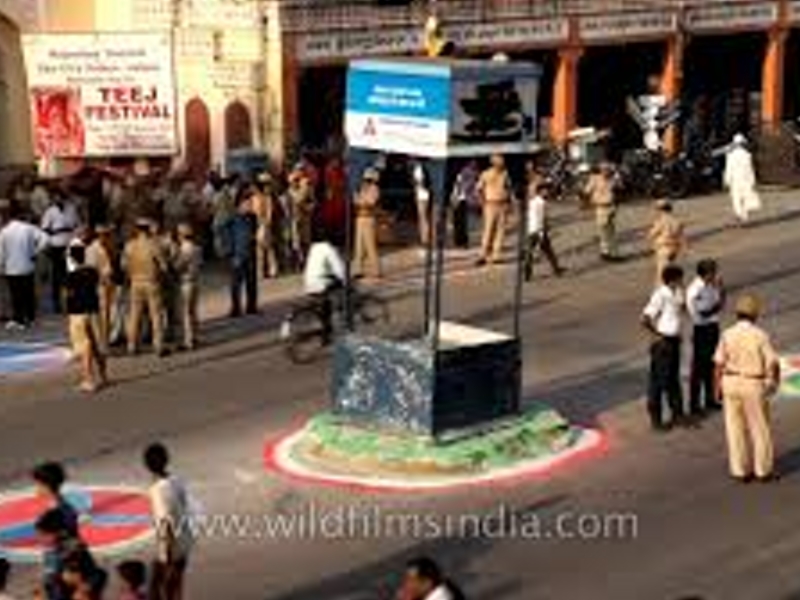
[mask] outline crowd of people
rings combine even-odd
[[[70,501],[65,489],[68,474],[61,463],[46,462],[36,466],[29,475],[46,510],[35,519],[35,529],[43,547],[39,580],[33,591],[34,600],[102,600],[110,597],[108,592],[113,578],[95,557],[81,533],[81,524],[84,518]],[[181,479],[169,472],[169,452],[162,443],[153,443],[143,452],[143,464],[152,478],[149,494],[155,535],[155,555],[150,565],[140,560],[124,560],[115,566],[118,596],[121,600],[180,600],[183,596],[184,574],[196,539],[188,521],[192,511],[189,493]],[[11,600],[6,591],[11,573],[11,564],[5,559],[0,557],[0,600]]]

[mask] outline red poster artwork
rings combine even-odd
[[[67,157],[82,156],[85,152],[85,131],[80,90],[75,88],[36,87],[31,90],[34,109],[34,137],[37,155],[44,157]]]

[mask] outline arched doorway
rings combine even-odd
[[[228,105],[225,112],[225,130],[226,146],[227,150],[233,150],[252,147],[252,127],[250,115],[248,108],[242,102],[237,100]]]
[[[211,162],[211,135],[209,110],[201,98],[194,98],[185,105],[185,142],[186,164],[188,170],[192,177],[199,179],[205,177],[210,170]]]

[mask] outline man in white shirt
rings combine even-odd
[[[524,265],[524,275],[526,281],[531,281],[533,274],[533,267],[536,250],[540,250],[549,263],[555,276],[560,277],[564,270],[559,264],[558,259],[552,246],[547,215],[547,201],[550,191],[550,186],[545,183],[539,183],[538,178],[530,182],[528,193],[527,208],[527,238]]]
[[[52,203],[42,216],[41,227],[50,237],[48,252],[51,269],[52,306],[55,313],[60,314],[62,307],[62,292],[67,270],[67,249],[79,226],[80,222],[77,210],[72,202],[68,201],[61,192],[57,192]]]
[[[701,417],[706,411],[717,410],[721,408],[715,397],[714,380],[714,355],[720,339],[720,315],[725,305],[725,291],[719,275],[717,263],[713,260],[708,259],[698,262],[697,275],[688,288],[686,298],[687,308],[693,323],[693,347],[689,407],[691,415]]]
[[[304,272],[304,286],[306,295],[319,297],[321,301],[320,318],[323,328],[323,336],[326,343],[331,342],[332,332],[333,301],[332,294],[343,287],[346,276],[346,267],[341,255],[334,245],[328,240],[325,232],[317,229],[314,233],[314,241],[309,249]]]
[[[642,314],[642,324],[652,337],[650,352],[651,358],[648,397],[648,409],[653,429],[657,431],[666,431],[674,425],[686,424],[680,378],[682,316],[684,308],[682,284],[684,275],[681,267],[669,264],[664,270],[662,276],[663,285],[654,291]],[[665,422],[663,416],[663,401],[665,395],[671,412],[671,419]]]
[[[429,558],[423,557],[412,560],[407,564],[405,576],[396,597],[397,600],[464,600],[464,593],[445,578],[436,562]]]
[[[150,597],[154,600],[181,600],[183,593],[183,581],[189,558],[195,542],[191,521],[192,515],[188,491],[180,479],[169,473],[169,452],[161,443],[155,443],[148,447],[144,454],[144,464],[155,480],[149,490],[153,520],[156,533],[157,555],[153,565]]]
[[[35,226],[20,219],[18,209],[13,204],[9,210],[9,220],[0,232],[0,272],[5,275],[12,306],[12,318],[5,328],[12,330],[24,329],[35,321],[37,303],[35,289],[36,256],[48,246],[48,236]]]

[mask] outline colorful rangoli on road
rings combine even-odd
[[[781,385],[780,394],[782,397],[793,398],[800,398],[800,355],[792,355],[782,358],[782,372],[783,380]]]
[[[140,490],[122,487],[73,487],[66,490],[65,497],[80,515],[80,534],[93,551],[100,556],[113,556],[132,549],[150,539],[152,532],[152,521],[148,495]],[[0,555],[13,562],[28,563],[40,560],[43,550],[35,530],[35,522],[47,509],[45,502],[32,488],[0,496]]]
[[[32,374],[56,371],[65,367],[71,358],[70,350],[60,346],[42,343],[18,343],[0,342],[0,377],[25,374]]]
[[[303,428],[266,445],[266,461],[270,470],[300,481],[367,490],[411,491],[418,490],[441,490],[508,481],[545,474],[570,460],[603,448],[605,439],[600,432],[571,425],[552,409],[540,407],[530,410],[512,421],[483,432],[452,441],[440,442],[424,437],[379,431],[343,421],[331,414],[322,414],[311,419]]]

